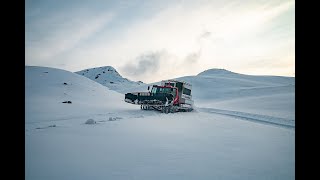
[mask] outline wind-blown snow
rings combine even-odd
[[[193,87],[192,93],[197,107],[195,111],[187,113],[164,114],[153,111],[144,111],[138,106],[123,102],[124,95],[112,90],[79,74],[52,68],[26,66],[25,71],[26,110],[25,143],[25,180],[52,179],[62,180],[67,179],[139,179],[143,180],[152,179],[220,179],[224,180],[241,179],[254,179],[258,180],[271,179],[295,180],[295,142],[294,113],[294,78],[284,77],[253,76],[243,75],[224,70],[212,71],[208,70],[196,76],[190,76],[180,78],[192,83]],[[137,88],[146,88],[146,84]],[[73,103],[61,103],[65,101],[70,101]]]

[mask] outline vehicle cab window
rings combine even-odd
[[[176,89],[173,88],[171,89],[173,97],[175,98],[176,96]]]
[[[156,92],[157,94],[157,90],[158,88],[157,87],[153,87],[151,91],[151,93],[155,94]]]

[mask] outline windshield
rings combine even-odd
[[[174,96],[175,92],[173,88],[167,88],[157,87],[153,87],[151,91],[151,93],[172,93]]]
[[[157,87],[152,87],[151,93],[157,93]]]

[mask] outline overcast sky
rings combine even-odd
[[[188,75],[195,75],[209,68],[223,68],[234,72],[255,75],[270,75],[295,76],[295,2],[291,0],[164,0],[130,0],[126,1],[104,0],[26,0],[26,9],[25,20],[26,25],[25,34],[26,65],[53,67],[68,70],[73,72],[89,68],[104,66],[112,66],[118,70],[121,75],[135,81],[151,82]]]

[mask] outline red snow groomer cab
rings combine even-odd
[[[192,85],[188,83],[183,81],[173,80],[164,80],[166,81],[161,81],[161,85],[153,85],[150,91],[150,86],[148,86],[149,92],[134,92],[125,94],[125,102],[140,105],[142,110],[158,110],[165,113],[172,113],[180,111],[193,111],[193,102],[191,93]]]

